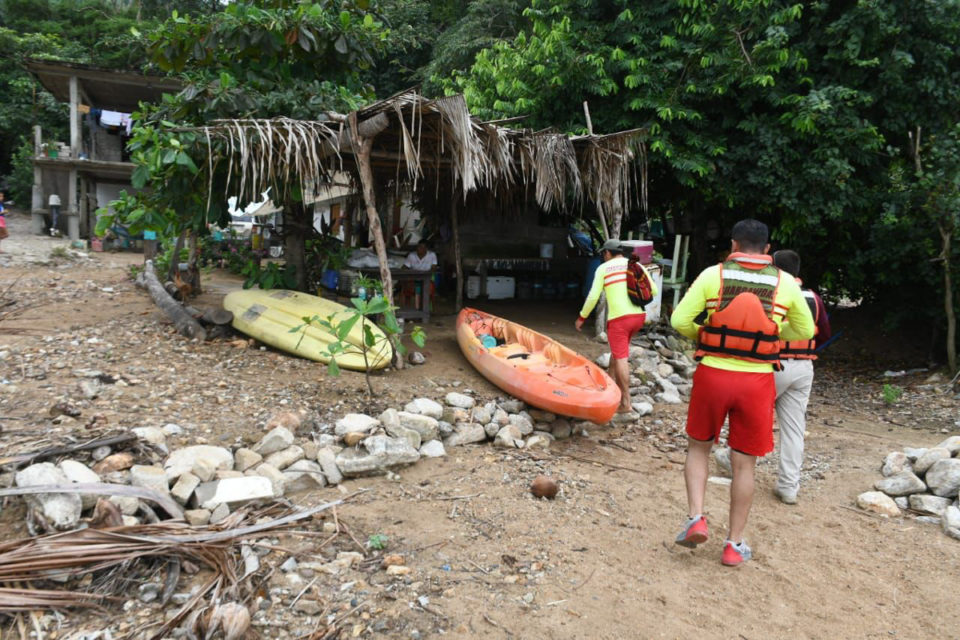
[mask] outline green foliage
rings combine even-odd
[[[899,401],[903,393],[903,389],[898,386],[885,383],[882,389],[882,394],[885,404],[892,405]]]
[[[939,316],[939,305],[930,305],[937,283],[938,215],[948,200],[932,184],[951,184],[950,178],[932,168],[926,184],[914,175],[908,134],[921,126],[924,142],[941,145],[960,119],[960,4],[889,0],[854,3],[773,3],[762,0],[682,1],[672,3],[597,2],[582,0],[534,0],[524,14],[531,24],[511,40],[499,41],[480,53],[470,71],[446,80],[446,91],[463,91],[473,111],[482,117],[529,116],[522,124],[533,128],[553,126],[577,133],[586,131],[581,102],[588,99],[595,130],[603,132],[639,127],[647,129],[653,215],[674,217],[679,227],[697,234],[713,222],[723,234],[737,219],[752,216],[770,223],[776,245],[796,248],[804,257],[804,281],[879,305],[881,315]],[[693,271],[716,260],[702,243],[691,265]]]
[[[182,92],[142,111],[129,148],[135,167],[133,185],[151,187],[138,195],[136,201],[113,206],[124,222],[142,208],[157,212],[175,232],[189,228],[202,235],[210,222],[224,228],[230,220],[225,204],[228,166],[209,167],[207,142],[179,129],[184,125],[199,125],[218,118],[283,116],[314,120],[330,109],[352,110],[373,97],[372,88],[365,84],[360,72],[370,66],[374,54],[382,49],[390,33],[361,0],[337,2],[302,2],[298,0],[263,0],[228,3],[221,11],[207,15],[185,16],[176,12],[157,29],[141,33],[152,60],[160,69],[180,75],[187,84]],[[299,194],[284,183],[272,188],[273,200],[283,207],[292,228],[307,220],[309,213],[299,202]],[[288,284],[291,271],[248,267],[248,280],[263,285]],[[297,288],[306,288],[306,273],[295,273]]]
[[[383,534],[377,533],[369,536],[367,543],[367,547],[374,550],[384,550],[387,546],[388,540],[389,540],[387,536]]]
[[[315,325],[334,335],[336,339],[327,344],[325,355],[329,356],[328,373],[334,376],[340,375],[340,368],[336,358],[349,350],[359,349],[363,356],[365,365],[365,377],[370,396],[375,395],[370,376],[370,354],[385,352],[391,342],[399,357],[405,356],[406,350],[399,339],[403,331],[395,315],[395,309],[380,293],[368,300],[360,297],[351,299],[352,308],[324,318],[316,316],[302,318],[303,322],[290,330],[290,333],[301,333],[300,344],[308,326]],[[414,326],[411,332],[411,339],[419,348],[424,346],[426,339],[426,332],[419,326]],[[362,340],[360,345],[348,342],[348,338],[358,323],[360,323]],[[377,326],[387,337],[378,339],[373,330]],[[375,321],[378,316],[383,320],[378,326]]]
[[[276,288],[287,289],[295,289],[296,281],[296,273],[293,265],[282,265],[272,262],[268,263],[264,266],[251,258],[241,272],[246,278],[243,284],[243,289],[248,289],[254,286],[264,289],[272,289]]]

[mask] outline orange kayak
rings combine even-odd
[[[533,406],[557,414],[604,424],[614,416],[621,398],[621,392],[610,376],[593,362],[548,337],[523,326],[471,308],[464,308],[457,317],[457,338],[464,355],[480,373],[498,387]],[[485,347],[481,340],[481,336],[491,336],[498,341],[498,346]]]

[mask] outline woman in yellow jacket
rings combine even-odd
[[[646,316],[643,308],[633,304],[628,294],[627,283],[629,260],[621,253],[621,244],[619,240],[608,240],[602,247],[604,262],[596,270],[591,289],[575,324],[575,328],[579,331],[599,300],[601,293],[605,293],[607,304],[607,325],[606,330],[611,353],[609,371],[621,391],[621,399],[618,413],[632,413],[629,389],[629,379],[630,375],[628,363],[630,340],[644,325]],[[657,293],[655,281],[647,273],[654,297]]]

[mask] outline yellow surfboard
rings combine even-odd
[[[337,340],[333,334],[314,323],[292,334],[290,330],[304,323],[303,318],[316,316],[325,320],[332,316],[334,326],[351,316],[346,307],[335,302],[295,291],[250,289],[231,292],[224,298],[223,307],[234,314],[232,327],[270,346],[301,357],[324,363],[331,361],[326,346]],[[349,344],[344,352],[336,354],[336,362],[340,367],[361,371],[365,369],[364,357],[361,349],[363,338],[361,323],[357,321],[344,342]],[[372,330],[376,343],[367,353],[370,369],[380,369],[386,367],[392,360],[392,348],[387,337],[380,328],[373,325]]]

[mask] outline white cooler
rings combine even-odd
[[[515,297],[515,278],[511,277],[487,277],[486,282],[486,292],[489,300],[504,299],[511,299]]]

